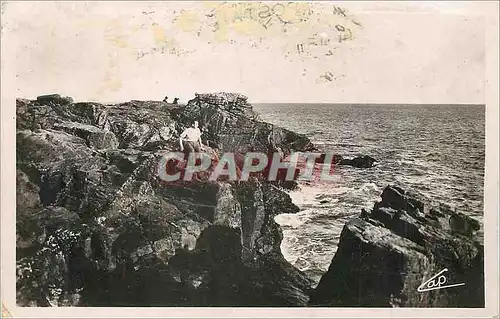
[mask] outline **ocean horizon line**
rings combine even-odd
[[[253,105],[282,105],[286,104],[291,105],[299,105],[303,104],[314,105],[323,105],[354,106],[455,106],[459,107],[464,106],[464,107],[473,106],[477,106],[477,107],[481,106],[485,107],[487,105],[484,103],[350,103],[328,102],[249,102]]]
[[[252,105],[305,105],[303,104],[313,105],[346,106],[445,106],[468,107],[478,107],[480,106],[485,107],[487,103],[392,103],[384,103],[376,102],[378,103],[366,102],[367,103],[359,102],[289,102],[254,102],[249,99],[248,102]],[[149,102],[161,102],[161,100],[137,98],[129,99],[106,101],[102,100],[101,101],[94,99],[79,100],[75,99],[74,103],[97,103],[107,105],[117,104],[134,101]],[[15,100],[36,100],[38,97],[25,97],[17,96]],[[179,105],[186,104],[188,100],[184,101],[180,100]],[[47,95],[54,94],[56,93],[50,93]]]

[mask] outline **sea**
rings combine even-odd
[[[371,209],[386,185],[396,185],[406,190],[410,190],[433,205],[443,203],[478,220],[483,225],[483,193],[485,161],[485,105],[393,105],[371,104],[305,104],[295,103],[277,104],[254,104],[262,120],[306,135],[320,150],[332,152],[350,158],[360,155],[369,155],[377,160],[375,167],[365,169],[342,166],[335,167],[336,180],[330,181],[299,184],[300,189],[290,192],[291,199],[301,210],[295,214],[283,214],[276,216],[275,220],[283,229],[284,237],[281,247],[283,254],[288,261],[311,276],[316,284],[327,270],[336,251],[342,228],[348,220],[358,215],[362,208]]]

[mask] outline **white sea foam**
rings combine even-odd
[[[277,223],[281,226],[286,226],[290,227],[295,228],[302,225],[311,219],[312,215],[312,211],[310,210],[304,210],[300,212],[295,214],[282,214],[275,216],[274,220]]]
[[[362,184],[359,190],[363,192],[366,191],[377,191],[381,188],[378,185],[372,182],[368,182],[370,183],[366,183]]]
[[[300,185],[300,189],[298,190],[290,191],[289,194],[293,203],[299,207],[303,207],[306,205],[311,205],[317,202],[317,201],[315,197],[317,194],[322,192],[322,188],[315,186],[304,185]]]

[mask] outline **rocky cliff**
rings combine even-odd
[[[376,203],[370,212],[363,210],[359,217],[351,220],[344,226],[337,251],[327,273],[323,275],[310,301],[310,305],[353,307],[484,307],[484,251],[483,242],[473,236],[480,226],[477,221],[461,213],[455,212],[445,205],[434,207],[428,206],[416,196],[397,187],[387,186],[381,196],[382,200]]]
[[[456,304],[468,298],[480,298],[472,293],[462,295],[463,290],[443,290],[427,295],[417,294],[415,286],[423,277],[444,265],[460,280],[480,275],[482,248],[473,242],[468,231],[457,232],[445,227],[449,213],[438,209],[425,212],[421,204],[410,200],[402,190],[389,188],[371,213],[366,213],[345,225],[339,249],[317,289],[313,292],[311,280],[285,260],[280,250],[282,233],[273,216],[299,211],[283,188],[296,187],[295,183],[268,182],[257,177],[244,182],[198,180],[166,184],[158,179],[158,160],[167,151],[178,151],[178,134],[195,120],[200,122],[208,153],[214,156],[227,151],[243,154],[248,151],[279,152],[285,156],[294,151],[308,151],[316,149],[305,136],[262,122],[243,95],[222,93],[218,94],[198,94],[186,105],[175,105],[154,101],[134,101],[113,105],[79,102],[56,95],[42,96],[35,100],[17,99],[17,301],[19,306],[292,306],[325,305],[436,306]],[[368,156],[351,159],[335,156],[335,164],[362,167],[372,167],[375,160]],[[455,215],[454,230],[472,223],[464,215]]]
[[[313,145],[305,137],[260,121],[246,100],[232,102],[229,95],[202,95],[182,107],[154,101],[133,101],[117,105],[103,105],[96,103],[78,103],[56,95],[39,97],[36,101],[17,99],[17,284],[19,305],[54,306],[78,305],[93,306],[191,306],[272,305],[295,306],[307,304],[310,281],[305,275],[287,263],[280,252],[281,232],[273,217],[281,213],[292,213],[298,210],[284,191],[274,184],[253,179],[247,182],[184,182],[166,185],[158,179],[157,167],[160,156],[167,150],[178,151],[178,133],[197,119],[204,128],[204,140],[214,147],[206,152],[280,149],[283,153],[310,149]]]

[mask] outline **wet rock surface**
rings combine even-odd
[[[421,200],[399,188],[387,186],[381,195],[382,200],[376,203],[371,212],[363,210],[360,216],[351,220],[345,225],[341,235],[339,246],[327,273],[323,275],[310,301],[311,306],[369,307],[484,307],[483,244],[473,235],[479,228],[479,222],[463,214],[454,212],[445,206],[427,207]],[[424,283],[444,270],[445,282],[441,278],[441,286],[464,283],[464,286],[436,289],[439,278],[429,284]]]

